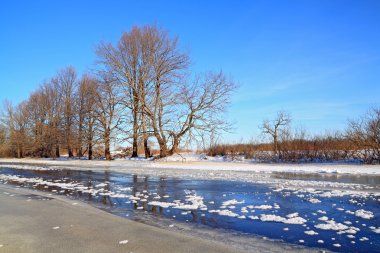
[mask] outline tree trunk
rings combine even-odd
[[[79,130],[78,145],[78,154],[77,154],[80,159],[83,155],[82,146],[82,138],[83,132],[82,127],[83,129],[82,124],[81,122],[79,125]],[[81,121],[83,121],[82,119]]]
[[[138,142],[137,133],[133,133],[133,148],[131,157],[137,157],[138,155]]]
[[[19,159],[23,157],[22,146],[21,148],[19,144],[18,146],[18,150],[17,154]]]
[[[92,160],[93,158],[93,150],[92,141],[88,143],[88,160]]]
[[[55,155],[58,159],[60,157],[60,153],[59,144],[56,144],[55,149]]]
[[[110,129],[108,129],[110,128],[106,129],[104,136],[105,148],[105,156],[106,160],[112,160],[111,154],[110,151]]]
[[[148,145],[148,138],[144,138],[144,144],[145,158],[147,159],[151,157],[150,149]]]
[[[90,121],[88,131],[88,140],[87,138],[88,144],[88,160],[92,160],[93,158],[93,123],[91,119]]]
[[[160,156],[161,158],[169,156],[168,155],[168,150],[165,142],[161,139],[157,141],[159,142],[158,143],[160,147]]]
[[[148,145],[148,136],[146,128],[145,119],[144,114],[142,114],[141,118],[142,118],[141,120],[143,135],[144,148],[145,158],[147,159],[151,157],[150,149]]]
[[[166,146],[167,145],[162,145],[164,146],[160,146],[160,156],[161,158],[166,157],[168,156],[168,152]]]
[[[136,91],[133,91],[133,98],[134,102],[133,109],[133,144],[132,157],[137,157],[138,155],[138,101]]]
[[[274,148],[275,154],[277,157],[278,151],[278,146],[277,137],[277,133],[275,133],[273,137],[274,139]]]
[[[68,152],[68,155],[69,157],[73,157],[73,151],[70,145],[69,144],[67,148]]]
[[[177,153],[179,144],[179,138],[175,137],[173,139],[173,145],[170,151],[169,150],[169,155],[174,155],[172,154]]]

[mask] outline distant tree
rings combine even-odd
[[[278,156],[278,144],[279,136],[280,132],[285,130],[287,126],[289,126],[291,122],[291,114],[285,111],[279,111],[274,119],[272,120],[265,119],[261,125],[260,127],[263,134],[270,135],[273,139],[273,143],[275,155]]]
[[[26,106],[25,107],[28,112],[28,118],[29,116],[28,123],[29,132],[31,139],[31,149],[30,151],[31,155],[41,157],[47,157],[47,152],[45,142],[46,131],[47,111],[45,97],[40,90],[36,90],[38,91],[33,92],[29,98],[26,102]]]
[[[28,117],[27,104],[25,101],[14,107],[10,102],[6,102],[6,123],[8,127],[9,131],[9,142],[12,153],[16,153],[16,158],[23,158],[28,149],[29,145],[28,130],[28,121],[29,123]]]
[[[375,163],[380,163],[380,108],[373,108],[364,115],[355,120],[349,121],[349,125],[346,134],[348,138],[352,144],[354,149],[359,153],[359,157],[361,157],[365,162],[370,164]]]
[[[8,155],[7,140],[7,130],[6,126],[3,125],[1,121],[0,124],[0,157],[4,157]]]

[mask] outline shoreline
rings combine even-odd
[[[35,170],[70,170],[77,171],[110,172],[124,174],[130,174],[143,176],[179,178],[189,180],[208,180],[235,181],[247,183],[256,183],[269,185],[273,187],[281,188],[284,184],[290,187],[313,188],[323,190],[337,190],[379,193],[380,187],[376,185],[367,185],[361,182],[355,181],[357,177],[380,178],[380,166],[350,165],[323,165],[306,166],[300,165],[273,165],[269,164],[264,166],[253,164],[221,162],[165,162],[118,160],[109,161],[101,160],[58,160],[36,159],[25,158],[23,159],[0,159],[0,167],[8,167],[16,169]],[[338,179],[342,177],[346,177],[350,178],[351,182],[346,182]],[[362,171],[367,173],[358,173]]]
[[[71,169],[76,166],[81,170],[111,170],[121,172],[125,170],[142,169],[166,171],[189,171],[198,172],[202,171],[215,172],[258,173],[279,173],[283,172],[287,173],[330,174],[380,175],[380,165],[349,164],[321,163],[299,164],[275,163],[271,164],[261,163],[239,162],[203,161],[165,161],[161,160],[157,161],[137,160],[111,160],[113,161],[100,160],[59,159],[28,158],[0,158],[0,165],[23,165],[47,167],[59,169]]]

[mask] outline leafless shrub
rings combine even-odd
[[[346,135],[350,142],[356,158],[363,160],[366,164],[380,163],[380,108],[373,108],[364,115],[355,120],[349,121],[349,125],[347,130]]]

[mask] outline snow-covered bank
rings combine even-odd
[[[352,165],[321,164],[255,164],[243,163],[221,162],[187,162],[183,163],[177,162],[160,162],[158,163],[154,163],[150,166],[158,168],[189,169],[198,170],[214,170],[218,171],[222,170],[239,171],[262,173],[282,172],[297,173],[327,173],[350,174],[363,174],[380,175],[380,166]]]
[[[28,158],[22,159],[0,159],[0,164],[9,164],[21,166],[28,164],[37,165],[41,167],[68,166],[74,166],[80,168],[105,168],[115,170],[121,170],[131,168],[154,169],[180,169],[204,171],[214,171],[216,172],[225,171],[246,172],[261,173],[286,172],[293,173],[320,173],[343,174],[353,174],[380,175],[380,165],[341,164],[328,164],[324,163],[318,164],[269,164],[242,162],[235,162],[223,161],[219,158],[209,158],[208,156],[206,161],[202,155],[190,155],[173,156],[163,160],[153,161],[143,159],[129,160],[116,160],[112,161],[94,160],[96,161],[61,159],[57,160],[47,159],[32,159]]]

